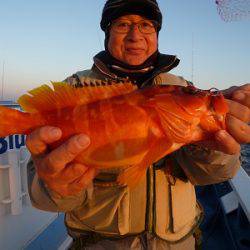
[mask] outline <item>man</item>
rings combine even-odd
[[[87,135],[75,135],[64,144],[55,150],[48,152],[48,145],[58,140],[62,134],[59,128],[43,127],[33,132],[27,139],[27,146],[32,154],[34,164],[30,163],[30,170],[34,165],[37,172],[33,178],[30,194],[33,205],[38,208],[49,211],[62,211],[67,213],[65,222],[70,235],[75,239],[74,247],[80,249],[194,249],[194,243],[193,233],[198,226],[202,217],[201,207],[197,204],[193,185],[204,185],[224,181],[233,177],[239,167],[239,159],[240,143],[248,143],[250,139],[250,129],[247,124],[250,120],[250,86],[246,85],[238,88],[231,88],[226,93],[231,100],[228,100],[230,111],[226,121],[229,133],[225,131],[220,131],[216,134],[214,143],[203,142],[199,145],[192,145],[184,147],[150,167],[145,178],[133,189],[117,184],[116,180],[119,170],[99,171],[73,162],[74,158],[91,144]],[[158,34],[161,28],[162,16],[156,1],[152,0],[107,0],[102,13],[101,27],[105,33],[105,51],[101,52],[95,56],[92,69],[78,72],[66,80],[69,84],[79,87],[86,85],[86,77],[93,79],[110,80],[114,82],[118,82],[128,78],[140,88],[155,84],[172,84],[185,86],[189,83],[183,79],[167,72],[178,65],[179,61],[175,56],[159,54],[158,49]],[[173,173],[169,174],[167,170],[169,158],[174,164]]]

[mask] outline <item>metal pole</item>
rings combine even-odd
[[[194,78],[194,33],[192,33],[192,54],[191,69],[191,80],[193,84]]]
[[[1,95],[1,100],[3,100],[4,84],[4,75],[5,71],[4,73],[5,67],[5,61],[3,61],[2,72],[2,82]]]

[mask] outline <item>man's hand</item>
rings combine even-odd
[[[38,175],[50,189],[58,193],[63,196],[73,195],[80,192],[89,185],[97,173],[96,169],[90,168],[78,163],[74,162],[75,157],[89,146],[90,141],[87,136],[82,134],[73,136],[66,142],[57,148],[50,152],[47,153],[48,145],[59,140],[62,134],[60,128],[45,126],[36,130],[29,135],[27,137],[26,143],[27,147],[31,153],[36,169]]]
[[[227,131],[222,130],[217,132],[215,135],[215,142],[206,142],[202,143],[202,145],[215,150],[221,151],[227,154],[235,154],[240,152],[240,144],[246,143],[250,143],[250,127],[248,124],[250,121],[250,84],[246,84],[239,87],[232,87],[223,91],[223,93],[227,100],[229,108],[229,112],[226,117],[226,125]]]

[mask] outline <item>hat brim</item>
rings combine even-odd
[[[150,20],[153,20],[157,22],[159,26],[158,31],[161,27],[162,19],[162,15],[157,4],[156,3],[152,1],[134,0],[132,0],[128,1],[119,3],[119,0],[116,5],[112,4],[112,6],[106,6],[105,13],[103,13],[103,17],[101,21],[101,27],[103,31],[105,31],[109,24],[114,20],[122,16],[132,14],[136,14],[144,17]],[[105,19],[104,17],[105,14]]]

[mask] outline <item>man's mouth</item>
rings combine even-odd
[[[144,50],[140,48],[126,48],[126,52],[130,54],[135,54],[133,55],[141,54]]]

